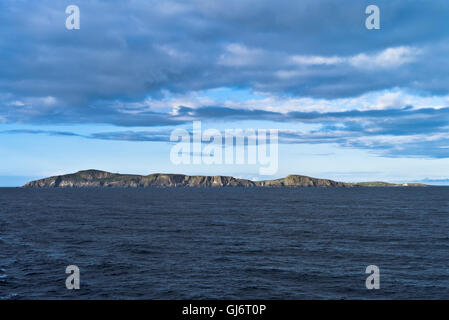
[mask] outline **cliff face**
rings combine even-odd
[[[82,171],[72,174],[52,177],[34,181],[27,183],[24,187],[46,188],[65,187],[142,187],[159,186],[166,187],[189,186],[200,186],[211,187],[218,186],[222,187],[231,186],[255,186],[255,183],[249,180],[235,178],[227,176],[190,176],[175,174],[153,174],[146,176],[117,174],[95,170]]]
[[[282,179],[258,181],[254,181],[226,176],[190,176],[178,174],[153,174],[145,176],[138,175],[118,174],[95,170],[87,170],[71,174],[56,176],[34,181],[28,183],[23,187],[36,188],[95,187],[149,187],[153,186],[164,187],[180,187],[184,186],[191,187],[346,187],[375,186],[425,186],[416,184],[400,185],[381,182],[351,183],[339,182],[326,179],[320,179],[298,175],[290,175]]]
[[[284,186],[291,187],[299,186],[304,187],[350,187],[354,186],[353,184],[341,182],[337,182],[332,180],[312,178],[307,176],[295,175],[290,175],[285,178],[273,180],[268,180],[257,182],[255,183],[259,186],[270,187],[280,187]]]

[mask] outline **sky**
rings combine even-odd
[[[124,173],[148,174],[157,172],[210,175],[228,175],[252,179],[277,178],[294,173],[351,182],[382,180],[392,182],[420,181],[435,184],[449,184],[449,23],[449,2],[445,0],[373,0],[369,1],[333,0],[194,0],[190,1],[106,0],[35,1],[25,0],[1,0],[0,5],[0,186],[19,186],[30,180],[87,169],[96,169]],[[193,121],[201,121],[203,128],[222,130],[239,128],[279,129],[279,169],[271,177],[261,176],[258,165],[216,164],[174,164],[170,159],[170,134],[176,129],[192,130]],[[377,5],[380,10],[380,30],[368,30],[365,25],[367,5]],[[65,8],[74,4],[80,8],[80,29],[67,30]]]

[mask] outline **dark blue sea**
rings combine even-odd
[[[449,188],[445,187],[422,188],[159,188],[137,189],[36,189],[0,188],[0,299],[424,299],[449,299]],[[77,265],[80,270],[80,290],[68,290],[65,285],[67,265]],[[380,270],[380,289],[368,290],[365,286],[367,265],[377,265]]]

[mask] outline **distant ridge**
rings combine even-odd
[[[394,184],[382,182],[373,182],[353,183],[339,182],[331,180],[314,178],[300,175],[290,175],[284,178],[272,180],[254,181],[236,178],[229,176],[191,176],[179,174],[164,174],[158,173],[145,176],[139,175],[113,173],[97,170],[84,170],[76,173],[51,177],[33,181],[26,184],[22,187],[29,188],[79,188],[102,187],[131,187],[135,188],[142,187],[246,187],[374,187],[383,186],[387,187],[408,186],[427,186],[422,184]]]

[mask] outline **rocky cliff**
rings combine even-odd
[[[29,182],[23,187],[34,188],[57,188],[74,187],[78,188],[87,187],[149,187],[153,186],[164,187],[267,187],[348,187],[371,186],[403,186],[381,182],[369,183],[348,183],[299,175],[290,175],[281,179],[258,181],[254,181],[236,178],[229,176],[190,176],[178,174],[153,174],[145,176],[138,175],[120,174],[96,170],[86,170],[71,174],[51,177],[39,180]],[[419,186],[417,184],[408,186]]]
[[[167,187],[190,186],[203,186],[208,187],[221,186],[225,187],[230,186],[255,186],[255,183],[249,180],[235,178],[228,176],[190,176],[178,174],[153,174],[145,176],[136,175],[118,174],[95,170],[87,170],[71,174],[51,177],[27,183],[24,187],[50,188],[59,187],[145,187],[156,186]]]

